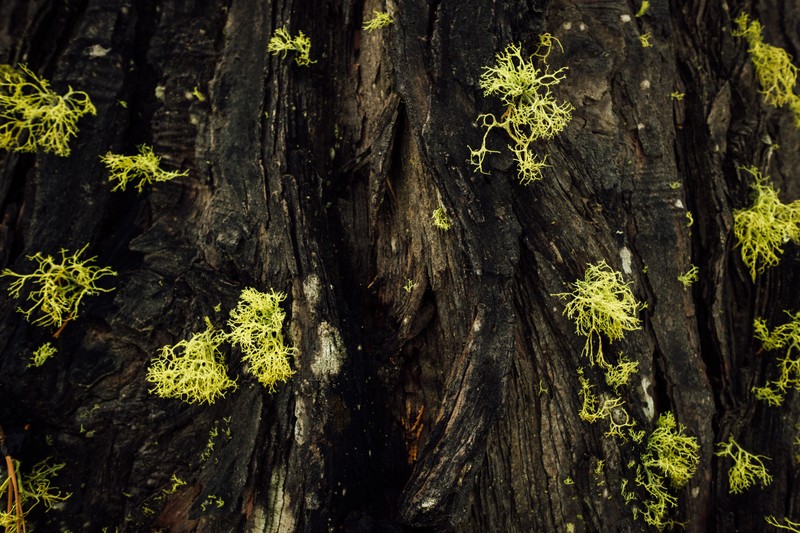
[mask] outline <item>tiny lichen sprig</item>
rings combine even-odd
[[[31,359],[31,363],[27,366],[41,367],[46,361],[57,353],[57,349],[49,342],[46,342],[35,350]]]
[[[373,18],[367,21],[365,21],[362,27],[365,31],[369,31],[369,32],[386,27],[394,23],[394,21],[391,15],[387,12],[381,12],[377,10],[373,10]]]
[[[196,333],[188,340],[182,340],[176,344],[163,346],[148,369],[146,380],[155,385],[149,392],[164,398],[176,398],[188,403],[205,403],[212,404],[216,399],[225,395],[228,390],[237,386],[235,380],[229,379],[219,346],[226,340],[226,335],[212,325],[210,320],[206,317],[207,329],[200,333]]]
[[[548,33],[540,35],[540,45],[530,58],[524,58],[520,44],[511,44],[495,57],[495,66],[485,67],[479,83],[485,96],[498,96],[507,109],[499,119],[493,114],[483,114],[478,117],[478,122],[485,129],[480,149],[470,148],[470,162],[480,172],[487,173],[483,167],[486,154],[499,152],[487,148],[488,135],[495,128],[504,129],[513,142],[509,147],[518,166],[518,177],[521,183],[527,185],[541,179],[541,171],[546,165],[545,158],[539,159],[531,150],[533,142],[540,139],[549,140],[562,131],[570,121],[573,107],[569,102],[558,103],[550,90],[565,78],[566,67],[551,71],[547,61],[554,42],[560,45],[559,41]],[[534,56],[544,64],[542,68],[537,67],[533,60]]]
[[[734,211],[734,234],[741,249],[742,260],[749,269],[754,282],[758,272],[762,272],[768,267],[778,265],[784,246],[790,240],[796,242],[800,239],[800,199],[788,204],[783,204],[778,197],[778,192],[768,183],[769,177],[763,177],[759,171],[752,167],[742,167],[741,170],[748,172],[755,178],[755,182],[750,186],[755,196],[751,207]]]
[[[754,337],[761,341],[764,350],[785,350],[784,356],[778,359],[779,376],[777,380],[768,383],[762,387],[754,387],[753,391],[758,399],[765,401],[770,405],[781,406],[787,391],[791,389],[800,390],[800,311],[794,314],[786,312],[789,317],[790,321],[775,328],[770,332],[764,320],[760,318],[754,319]]]
[[[606,383],[616,391],[618,390],[620,386],[627,384],[631,375],[638,372],[639,361],[632,361],[626,356],[620,356],[620,357],[616,365],[610,365],[606,368],[605,377]]]
[[[630,416],[624,407],[625,401],[619,396],[607,397],[600,401],[592,390],[593,386],[584,375],[583,369],[578,369],[579,379],[581,386],[579,394],[582,398],[582,406],[578,416],[583,420],[592,424],[601,420],[608,419],[610,428],[603,434],[608,437],[615,436],[625,439],[624,429],[633,427],[637,424]]]
[[[678,276],[678,281],[686,288],[690,287],[693,283],[697,282],[699,278],[699,268],[693,264],[690,269],[685,273]]]
[[[764,516],[765,520],[768,524],[773,526],[779,529],[784,529],[796,533],[800,533],[800,522],[793,522],[787,518],[783,518],[783,523],[780,522],[779,519],[774,516]]]
[[[139,155],[129,156],[120,155],[109,152],[101,157],[101,161],[105,164],[109,171],[109,182],[119,181],[111,190],[125,190],[129,181],[138,179],[136,186],[137,191],[141,192],[145,185],[157,182],[163,182],[171,180],[177,177],[188,176],[188,169],[182,172],[176,171],[165,171],[159,167],[161,158],[153,153],[153,149],[145,145],[139,147]]]
[[[769,460],[767,456],[754,455],[743,449],[734,439],[731,434],[728,441],[717,443],[718,450],[715,455],[721,457],[729,456],[733,461],[733,466],[728,470],[729,488],[731,493],[738,494],[759,482],[764,488],[772,482],[772,477],[767,470],[763,460]]]
[[[735,20],[737,28],[732,31],[733,36],[744,37],[748,44],[749,53],[766,103],[777,108],[787,104],[794,113],[796,126],[800,127],[800,97],[793,92],[793,88],[797,84],[798,68],[792,64],[792,58],[784,49],[765,43],[762,36],[763,27],[759,21],[754,19],[751,23],[748,13],[741,13]]]
[[[34,303],[27,309],[18,309],[32,325],[61,327],[78,316],[80,304],[85,296],[113,290],[96,286],[97,281],[104,276],[115,276],[116,272],[108,267],[98,267],[89,265],[97,258],[80,259],[81,254],[87,249],[88,244],[71,255],[65,250],[61,249],[61,263],[57,262],[52,256],[44,256],[39,252],[27,258],[38,263],[38,267],[32,274],[19,274],[7,269],[3,270],[0,277],[14,277],[19,278],[10,284],[8,291],[11,297],[20,298],[23,287],[29,281],[35,288],[30,290],[26,300]],[[42,315],[32,321],[32,316],[38,311]]]
[[[432,216],[433,225],[439,229],[446,231],[450,229],[452,225],[452,221],[447,213],[446,209],[441,206],[433,211]]]
[[[268,293],[263,293],[251,288],[247,288],[242,291],[237,307],[231,312],[228,324],[231,329],[228,338],[232,344],[241,347],[243,359],[248,366],[249,370],[270,392],[274,392],[276,382],[284,382],[294,374],[290,364],[290,357],[296,354],[296,349],[285,344],[282,332],[285,313],[279,305],[286,298],[286,294],[272,290]]]
[[[25,66],[20,64],[17,69],[5,64],[0,66],[0,148],[21,152],[34,152],[40,149],[63,157],[70,156],[69,140],[77,134],[77,121],[86,114],[96,115],[96,110],[89,97],[84,91],[74,91],[70,86],[63,97],[50,89],[48,81],[40,78]]]
[[[295,59],[296,64],[300,66],[308,66],[317,62],[310,59],[311,40],[300,30],[296,37],[292,37],[285,26],[276,30],[274,34],[270,39],[268,43],[268,52],[274,55],[281,53],[284,58],[289,51],[295,51]]]
[[[575,322],[577,334],[588,337],[581,354],[588,356],[592,362],[604,367],[608,366],[603,356],[601,334],[605,334],[611,341],[622,339],[625,331],[641,330],[641,322],[636,315],[645,305],[637,302],[630,288],[631,282],[626,283],[619,272],[615,271],[603,261],[595,265],[589,265],[582,280],[569,284],[574,291],[552,295],[564,299],[569,299],[564,311],[568,318]],[[597,337],[596,348],[593,338]]]

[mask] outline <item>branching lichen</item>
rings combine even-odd
[[[160,157],[154,154],[152,148],[142,144],[139,148],[139,155],[129,156],[114,154],[110,152],[100,158],[110,172],[109,177],[110,182],[119,181],[112,189],[113,192],[119,189],[124,191],[131,180],[138,180],[136,187],[137,191],[141,192],[146,184],[168,181],[177,177],[188,175],[188,170],[182,172],[174,171],[166,171],[160,168]]]
[[[777,327],[770,332],[764,320],[757,317],[754,322],[754,337],[761,341],[764,349],[769,350],[785,350],[784,356],[778,359],[779,376],[777,380],[768,382],[765,386],[752,388],[757,398],[764,401],[773,406],[781,406],[787,391],[791,389],[800,390],[800,312],[793,314],[785,312],[790,317],[790,321]]]
[[[21,516],[17,517],[16,509],[7,507],[0,511],[0,527],[4,528],[7,533],[18,533],[25,530],[24,521],[25,516],[40,503],[49,511],[55,505],[68,499],[72,495],[68,493],[64,494],[51,486],[52,479],[66,464],[48,464],[49,459],[45,459],[34,466],[31,472],[27,474],[21,474],[19,461],[14,460],[14,469],[19,480],[18,485],[18,495],[21,508]],[[13,489],[10,476],[6,476],[0,487],[0,498],[12,502],[12,497],[10,493]],[[21,530],[17,526],[22,526]]]
[[[765,102],[777,108],[788,104],[793,113],[796,126],[800,128],[800,97],[793,92],[793,88],[797,84],[798,68],[792,64],[792,58],[784,49],[764,43],[762,35],[763,27],[759,21],[755,20],[751,22],[747,13],[741,13],[736,20],[737,28],[731,33],[735,36],[744,37],[748,43],[748,51],[752,60]]]
[[[237,307],[232,311],[228,324],[232,331],[227,335],[231,343],[240,347],[245,361],[250,371],[270,392],[274,392],[276,382],[284,382],[294,373],[290,365],[290,357],[296,353],[296,349],[285,344],[282,332],[285,313],[279,305],[286,298],[286,294],[272,290],[268,293],[263,293],[251,288],[247,288],[242,291]]]
[[[317,62],[310,59],[310,51],[311,45],[310,38],[305,35],[302,31],[299,31],[296,37],[292,37],[285,26],[276,30],[274,34],[270,39],[268,43],[268,52],[274,55],[281,53],[284,58],[289,51],[296,51],[295,62],[300,66],[308,66]]]
[[[637,467],[636,483],[645,489],[649,497],[644,501],[645,509],[643,516],[645,522],[660,529],[676,523],[667,518],[668,509],[677,505],[677,497],[670,493],[666,486],[666,479],[670,481],[673,489],[680,489],[687,484],[696,471],[699,461],[699,445],[696,438],[685,434],[683,425],[677,424],[671,412],[665,412],[658,417],[655,430],[648,437],[646,453],[642,457],[642,463]]]
[[[689,287],[694,283],[698,281],[699,277],[699,268],[693,264],[690,269],[685,273],[679,275],[677,279],[682,283],[685,288]]]
[[[226,339],[226,335],[214,327],[206,316],[207,330],[194,334],[188,341],[184,339],[175,345],[166,345],[161,348],[148,369],[146,380],[154,385],[150,392],[164,398],[176,398],[188,403],[213,403],[219,397],[223,397],[229,388],[236,389],[236,382],[228,377],[227,368],[222,359],[222,354],[219,347]]]
[[[625,439],[625,428],[632,428],[636,424],[624,407],[625,403],[620,396],[608,397],[599,400],[592,390],[593,386],[584,375],[583,370],[579,368],[578,373],[581,386],[579,393],[582,398],[582,405],[579,415],[581,419],[590,423],[594,423],[601,420],[608,419],[609,429],[605,432],[605,436],[616,436]]]
[[[626,356],[620,356],[620,357],[616,365],[610,365],[606,368],[605,377],[606,383],[616,391],[619,387],[628,383],[631,375],[638,372],[639,361],[632,361]]]
[[[440,207],[434,210],[432,216],[433,225],[438,228],[444,231],[448,231],[452,225],[452,222],[444,207],[440,206]]]
[[[772,477],[768,472],[763,461],[764,459],[769,460],[766,456],[755,455],[748,452],[741,447],[734,439],[732,434],[727,442],[722,442],[715,444],[719,448],[715,455],[722,457],[729,456],[733,461],[733,465],[728,472],[728,476],[730,488],[730,492],[736,494],[740,493],[754,485],[760,481],[761,485],[765,487],[771,483]]]
[[[78,317],[80,304],[85,296],[113,290],[101,288],[96,285],[97,281],[104,276],[115,276],[116,272],[108,267],[98,267],[89,265],[97,258],[80,259],[81,254],[87,249],[88,244],[70,256],[66,250],[61,249],[61,261],[57,262],[52,256],[44,256],[39,252],[27,258],[38,263],[38,267],[32,274],[19,274],[7,269],[3,270],[0,277],[14,277],[18,279],[9,286],[9,295],[18,299],[27,281],[36,288],[29,291],[26,301],[33,302],[28,309],[17,309],[34,325],[61,327],[68,321]],[[41,315],[32,321],[32,316],[37,313]]]
[[[612,341],[621,339],[625,331],[641,329],[641,323],[636,315],[645,306],[636,300],[630,288],[630,282],[626,283],[619,272],[615,271],[603,261],[595,265],[588,265],[584,279],[571,284],[572,292],[553,294],[563,299],[570,298],[563,313],[576,323],[576,333],[588,338],[581,354],[587,355],[591,361],[605,367],[609,366],[603,358],[601,332]],[[592,339],[597,336],[596,346]]]
[[[0,67],[0,148],[21,152],[34,152],[40,149],[64,157],[70,154],[69,140],[78,133],[76,123],[84,115],[89,114],[96,115],[96,110],[86,93],[68,88],[67,93],[62,96],[50,89],[48,81],[38,77],[23,64],[15,68],[3,63]]]
[[[373,18],[367,21],[365,21],[362,28],[369,32],[386,27],[394,23],[394,21],[391,15],[387,12],[382,12],[375,10],[373,12]]]
[[[538,158],[532,151],[532,143],[540,139],[549,140],[562,131],[570,121],[573,106],[567,102],[559,104],[550,90],[563,80],[566,66],[551,72],[547,59],[554,41],[560,45],[557,39],[546,33],[540,36],[540,43],[535,53],[529,59],[523,58],[521,45],[511,44],[496,56],[496,65],[485,68],[479,82],[485,96],[493,95],[499,97],[506,108],[505,112],[499,119],[493,114],[481,114],[477,120],[485,130],[480,149],[470,149],[470,161],[481,173],[486,173],[483,168],[485,156],[489,153],[500,153],[486,147],[488,134],[495,128],[504,129],[514,143],[510,147],[518,166],[518,176],[521,183],[526,185],[541,179],[541,169],[546,166],[546,157]],[[539,69],[534,62],[533,57],[540,59],[543,67]]]
[[[50,342],[46,342],[35,350],[33,353],[32,360],[28,366],[39,367],[43,365],[46,361],[48,359],[56,354],[57,350]]]
[[[775,189],[767,183],[769,177],[763,177],[759,171],[752,167],[744,167],[740,169],[750,173],[756,180],[751,186],[754,194],[753,206],[734,211],[734,233],[741,251],[743,261],[750,270],[751,276],[754,282],[758,272],[763,272],[767,267],[778,265],[784,246],[790,240],[796,242],[800,239],[800,199],[787,205],[781,202]]]
[[[783,518],[783,523],[780,522],[779,519],[774,516],[765,516],[764,518],[768,524],[780,529],[784,529],[796,533],[800,533],[800,522],[793,522],[787,518]]]

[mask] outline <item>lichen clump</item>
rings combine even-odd
[[[696,438],[685,434],[685,427],[677,423],[672,412],[665,412],[659,416],[654,430],[650,435],[647,442],[647,451],[642,457],[642,463],[637,467],[636,482],[649,496],[644,502],[645,509],[642,515],[646,523],[661,528],[672,525],[673,521],[667,518],[669,508],[677,505],[677,497],[667,489],[667,480],[675,490],[685,486],[693,476],[699,463],[699,445]]]
[[[41,367],[46,361],[57,353],[57,349],[49,342],[46,342],[35,350],[31,359],[31,363],[27,366]]]
[[[446,231],[450,229],[452,225],[452,221],[447,212],[445,208],[441,206],[433,211],[432,216],[433,225],[439,229]]]
[[[182,340],[173,346],[167,345],[162,347],[148,369],[146,380],[154,385],[150,392],[164,398],[176,398],[188,403],[206,403],[211,404],[219,398],[224,396],[228,390],[236,388],[236,382],[228,377],[220,346],[226,340],[226,335],[212,325],[211,321],[206,317],[207,330],[195,334],[188,340]]]
[[[800,311],[794,314],[787,312],[790,321],[777,327],[770,331],[762,318],[756,318],[754,322],[754,335],[756,339],[761,340],[764,350],[785,350],[784,355],[778,359],[779,378],[770,382],[762,387],[754,387],[753,391],[758,399],[765,401],[770,405],[781,406],[787,392],[792,389],[800,390]]]
[[[479,83],[486,97],[491,95],[499,97],[506,109],[499,119],[492,113],[479,115],[478,121],[485,129],[480,149],[470,149],[470,161],[480,172],[485,173],[483,166],[486,154],[500,152],[486,148],[488,134],[495,128],[504,129],[513,142],[509,147],[518,166],[518,177],[521,183],[527,185],[542,178],[541,171],[546,166],[546,157],[539,158],[532,150],[534,142],[540,139],[548,140],[559,134],[570,121],[573,107],[569,102],[558,103],[551,89],[564,79],[567,66],[551,71],[547,61],[554,42],[560,44],[552,35],[545,33],[540,36],[540,43],[535,53],[527,60],[522,54],[521,44],[509,44],[503,52],[497,54],[495,66],[485,67]],[[534,57],[541,61],[542,67],[537,67]]]
[[[20,152],[34,152],[41,150],[65,157],[70,155],[69,140],[78,133],[77,121],[86,114],[96,115],[96,110],[89,97],[84,91],[74,91],[70,86],[63,97],[50,89],[48,81],[38,77],[23,64],[15,68],[3,63],[0,67],[0,148]]]
[[[285,314],[279,303],[286,299],[286,294],[272,290],[266,294],[251,288],[247,288],[242,291],[237,307],[231,313],[228,324],[231,329],[228,338],[232,344],[241,348],[244,360],[250,371],[270,392],[274,392],[276,383],[286,381],[294,373],[290,365],[290,357],[295,354],[296,349],[285,344],[282,332]]]
[[[734,234],[741,249],[742,260],[749,269],[754,282],[758,272],[762,272],[768,267],[778,265],[784,246],[789,241],[797,242],[800,238],[800,199],[788,204],[783,204],[778,197],[778,192],[768,183],[769,177],[763,177],[759,171],[752,167],[743,167],[742,170],[751,174],[756,180],[751,186],[754,199],[750,208],[734,210]]]
[[[373,12],[373,18],[367,21],[365,21],[362,28],[366,31],[370,32],[379,29],[392,25],[394,21],[391,15],[387,12],[382,12],[375,10]]]
[[[78,317],[80,305],[84,297],[114,290],[98,287],[97,282],[103,277],[117,275],[111,268],[90,265],[96,257],[81,260],[81,256],[88,246],[88,244],[70,256],[66,250],[61,249],[61,261],[57,262],[51,255],[44,256],[39,252],[27,258],[38,263],[38,267],[32,274],[19,274],[7,269],[2,270],[0,277],[14,277],[19,279],[10,284],[8,291],[11,297],[19,298],[26,283],[30,282],[34,289],[29,291],[26,301],[33,302],[28,309],[17,308],[19,312],[25,315],[26,319],[34,325],[61,327],[68,321]],[[37,313],[41,315],[37,318],[31,319]]]
[[[270,39],[268,43],[268,52],[274,55],[281,53],[284,58],[289,51],[296,52],[295,61],[298,66],[308,66],[317,62],[310,59],[311,40],[301,30],[296,37],[292,37],[289,33],[285,26],[276,30],[274,34]]]
[[[754,455],[743,449],[734,439],[731,434],[728,441],[717,443],[718,450],[714,455],[722,457],[730,457],[733,461],[733,465],[728,472],[730,492],[736,494],[740,493],[759,482],[765,487],[772,482],[772,477],[767,470],[763,460],[769,460],[767,456]]]
[[[644,305],[636,301],[629,283],[625,282],[621,273],[615,271],[603,261],[593,265],[589,265],[583,279],[570,284],[572,292],[554,294],[563,299],[570,299],[563,312],[576,324],[576,331],[579,335],[586,336],[587,340],[582,353],[588,356],[592,362],[605,367],[609,366],[603,356],[601,333],[612,341],[621,339],[626,331],[641,329],[641,323],[637,315]],[[597,337],[596,343],[592,338]]]
[[[160,168],[161,158],[153,153],[153,148],[141,144],[138,155],[130,156],[108,153],[101,157],[101,161],[105,164],[109,171],[109,182],[118,182],[111,190],[125,190],[130,181],[137,180],[136,188],[138,192],[142,191],[145,185],[157,182],[165,182],[180,176],[188,176],[188,170],[182,172],[176,171],[167,171]]]
[[[800,127],[800,97],[792,91],[797,83],[798,68],[792,64],[792,58],[784,49],[765,43],[762,36],[763,27],[758,20],[750,21],[748,13],[741,13],[735,21],[737,27],[732,34],[746,39],[750,56],[766,103],[777,108],[788,104],[794,115],[795,126]]]

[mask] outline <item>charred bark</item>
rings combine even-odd
[[[90,253],[119,272],[114,292],[92,298],[56,342],[59,354],[41,368],[28,368],[28,355],[54,333],[26,323],[12,299],[0,297],[0,420],[10,453],[27,466],[49,456],[67,465],[54,483],[73,494],[60,510],[32,513],[29,521],[44,531],[326,531],[637,531],[647,528],[619,491],[642,447],[603,435],[607,428],[580,420],[577,369],[589,365],[557,294],[602,258],[633,281],[637,298],[648,303],[642,329],[605,348],[639,361],[639,373],[622,394],[638,429],[651,430],[659,413],[670,410],[702,446],[700,466],[671,516],[692,531],[762,530],[765,514],[797,519],[796,394],[777,409],[756,400],[751,390],[775,374],[774,359],[760,352],[751,328],[756,315],[780,324],[783,309],[800,310],[798,250],[789,244],[781,265],[751,281],[732,240],[732,211],[748,204],[748,186],[735,168],[752,164],[770,173],[785,200],[798,198],[799,135],[787,111],[764,106],[743,43],[729,34],[736,14],[746,10],[765,24],[766,40],[800,57],[800,10],[789,2],[653,2],[644,17],[635,17],[639,1],[399,2],[186,2],[18,0],[0,4],[0,51],[6,63],[26,63],[60,91],[69,86],[89,92],[99,113],[81,120],[71,156],[4,154],[0,167],[0,262],[20,272],[30,268],[24,256],[90,245]],[[189,405],[149,394],[145,371],[156,350],[204,328],[204,316],[223,326],[243,287],[287,291],[287,336],[298,349],[293,379],[270,395],[248,373],[237,350],[227,348],[226,361],[240,388],[210,406]],[[483,96],[477,80],[506,44],[519,41],[530,54],[542,32],[555,34],[563,46],[549,60],[570,70],[556,92],[577,108],[565,132],[537,149],[550,156],[543,180],[527,188],[517,183],[515,164],[504,152],[487,157],[488,176],[475,172],[466,159],[483,136],[474,119],[481,113],[503,114],[497,101]],[[189,170],[189,176],[134,192],[111,192],[99,156],[110,150],[130,154],[141,143],[152,145],[169,167]],[[728,495],[727,463],[713,457],[714,445],[732,435],[750,451],[771,457],[772,486],[739,496]],[[267,40],[283,25],[310,36],[315,64],[306,68],[267,53]],[[369,34],[360,27],[375,9],[392,12],[394,25]],[[449,232],[431,225],[431,212],[443,205],[453,218]],[[686,290],[676,278],[694,264],[700,269],[700,281]],[[506,142],[499,133],[489,136],[492,147],[503,151]],[[644,48],[638,37],[647,32],[654,46]],[[187,482],[172,492],[172,475]]]

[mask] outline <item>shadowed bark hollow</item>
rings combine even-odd
[[[733,239],[733,211],[749,203],[748,180],[736,167],[754,165],[769,174],[786,202],[800,197],[800,136],[789,111],[764,105],[743,40],[730,35],[734,17],[744,10],[765,24],[764,40],[800,57],[800,11],[793,1],[654,1],[639,18],[640,1],[578,1],[256,1],[8,0],[0,4],[0,53],[5,63],[25,63],[62,93],[69,86],[89,93],[98,113],[81,119],[70,157],[3,152],[0,162],[0,263],[20,273],[33,268],[25,256],[83,247],[118,272],[112,292],[85,299],[81,314],[53,341],[53,331],[27,323],[0,279],[0,420],[12,456],[29,466],[47,457],[67,464],[53,483],[73,495],[57,510],[31,512],[28,522],[41,531],[447,531],[640,531],[643,491],[634,484],[631,461],[640,461],[643,448],[580,419],[578,368],[593,373],[558,294],[600,259],[623,273],[643,303],[643,328],[604,348],[608,355],[623,353],[639,363],[639,372],[621,389],[626,408],[640,430],[652,431],[659,413],[670,410],[700,444],[700,466],[669,515],[692,532],[763,531],[765,515],[798,519],[796,424],[800,405],[793,391],[779,409],[756,400],[751,388],[776,377],[775,357],[753,340],[753,317],[784,323],[783,310],[800,310],[800,253],[789,243],[781,263],[752,281]],[[211,405],[192,405],[151,395],[144,374],[157,350],[205,328],[204,316],[222,328],[244,287],[287,292],[285,335],[297,349],[293,377],[270,395],[249,373],[238,349],[225,346],[226,363],[239,388]],[[576,108],[563,133],[534,149],[549,158],[542,181],[521,186],[503,134],[491,132],[484,175],[466,162],[484,133],[475,122],[480,113],[503,114],[499,99],[482,95],[480,73],[508,43],[520,43],[529,55],[544,31],[559,38],[549,63],[570,68],[553,93]],[[137,191],[111,192],[100,154],[133,154],[140,143],[152,146],[166,168],[188,170],[189,175]],[[731,436],[753,453],[769,456],[773,484],[729,495],[726,461],[713,456],[714,444]],[[310,36],[312,66],[267,53],[268,39],[282,27]],[[59,353],[40,368],[28,367],[30,352],[50,339]],[[360,28],[375,10],[389,10],[395,23],[372,33]],[[432,225],[431,213],[444,206],[454,223],[446,232]],[[686,289],[676,277],[698,265],[701,279]],[[627,504],[620,489],[626,479],[638,497]]]

